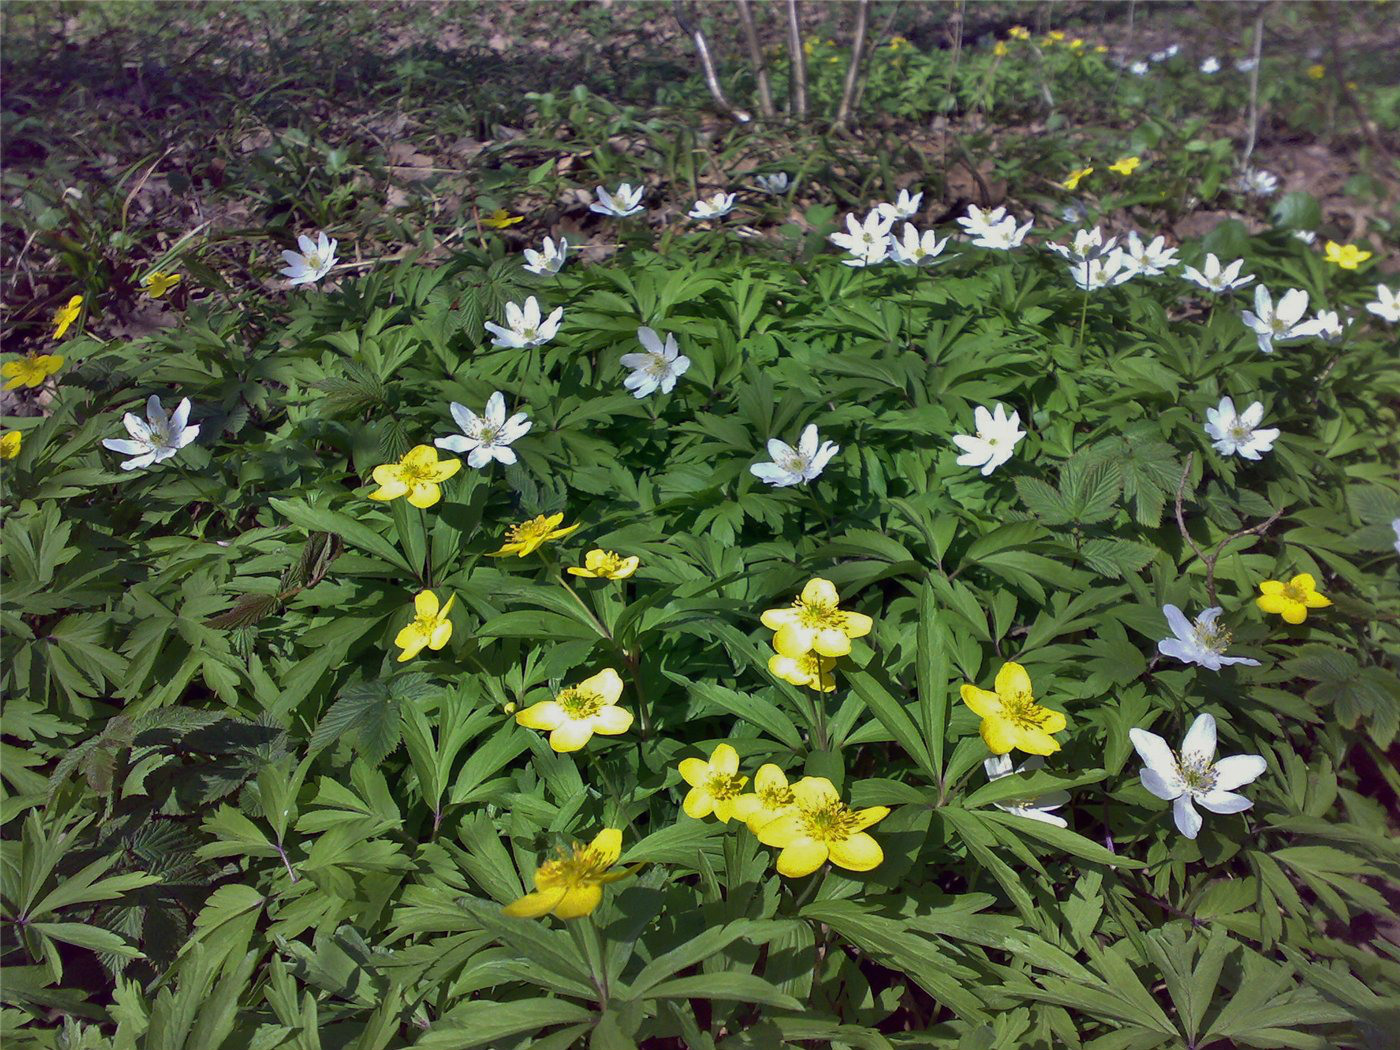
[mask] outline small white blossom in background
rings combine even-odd
[[[1050,250],[1073,262],[1084,262],[1106,256],[1116,246],[1116,237],[1111,237],[1105,242],[1102,232],[1097,226],[1092,229],[1082,229],[1076,232],[1072,244],[1068,246],[1056,244],[1046,245]]]
[[[1155,63],[1166,61],[1176,56],[1180,50],[1179,44],[1173,44],[1162,50],[1153,53],[1150,57],[1151,61]]]
[[[710,220],[720,218],[728,214],[734,207],[736,197],[734,193],[717,192],[712,197],[696,201],[689,213],[688,217],[695,220]]]
[[[777,195],[785,193],[789,187],[789,177],[784,171],[769,175],[760,174],[756,176],[755,180],[759,188],[766,193]]]
[[[1240,275],[1240,271],[1244,264],[1244,259],[1238,259],[1223,268],[1215,254],[1207,254],[1203,272],[1187,265],[1183,271],[1183,277],[1214,293],[1221,293],[1246,286],[1255,280],[1253,275]]]
[[[641,186],[634,188],[629,183],[623,183],[611,194],[602,185],[595,189],[597,201],[589,206],[592,212],[615,217],[626,217],[642,211],[641,202],[644,190]]]
[[[974,205],[969,205],[969,214],[956,220],[971,238],[973,245],[994,250],[1010,250],[1021,246],[1033,223],[1029,221],[1023,226],[1018,227],[1014,216],[1008,215],[1004,207],[999,207],[990,212],[986,212]]]
[[[876,206],[877,211],[891,222],[910,219],[918,212],[924,193],[919,192],[911,196],[906,188],[901,190],[895,203],[881,203]]]
[[[1217,607],[1207,608],[1192,622],[1188,621],[1180,609],[1173,604],[1163,605],[1163,612],[1174,637],[1159,640],[1158,651],[1163,655],[1187,663],[1193,663],[1215,672],[1228,665],[1259,666],[1259,661],[1249,658],[1224,656],[1232,637],[1217,621],[1224,609]]]
[[[1067,820],[1051,812],[1069,801],[1071,796],[1064,790],[1055,790],[1041,796],[994,803],[997,808],[1009,813],[1029,819],[1040,821],[1061,828],[1067,827]],[[992,756],[984,760],[984,769],[989,781],[995,781],[1014,773],[1031,772],[1044,767],[1044,757],[1032,756],[1015,768],[1010,754]]]
[[[1395,547],[1397,554],[1400,554],[1400,518],[1397,518],[1392,521],[1392,528],[1396,536]]]
[[[1125,261],[1135,274],[1146,276],[1159,276],[1180,262],[1176,257],[1177,249],[1165,247],[1165,238],[1159,235],[1149,242],[1144,242],[1136,232],[1131,232],[1123,249]]]
[[[1076,225],[1081,224],[1087,219],[1088,215],[1087,207],[1077,202],[1073,202],[1063,207],[1060,214],[1062,220],[1067,223]]]
[[[1292,289],[1284,293],[1275,307],[1266,286],[1260,285],[1256,289],[1254,311],[1243,311],[1242,316],[1243,323],[1255,332],[1259,349],[1265,353],[1273,353],[1276,342],[1305,337],[1316,333],[1314,322],[1304,322],[1303,317],[1308,307],[1309,297],[1306,291],[1299,289]]]
[[[563,307],[556,308],[547,319],[542,320],[540,308],[535,296],[530,296],[525,302],[523,307],[514,303],[507,303],[505,307],[506,318],[509,329],[490,322],[485,322],[485,328],[494,335],[493,345],[498,347],[525,348],[542,345],[552,340],[557,333],[563,316]]]
[[[1235,69],[1241,73],[1250,73],[1258,63],[1253,58],[1249,59],[1240,59],[1235,62]]]
[[[1139,60],[1134,62],[1129,66],[1129,70],[1133,75],[1141,77],[1146,75],[1149,70],[1149,64],[1145,61]]]
[[[912,266],[931,265],[935,259],[947,246],[949,239],[945,237],[940,243],[935,230],[927,230],[920,233],[913,224],[905,223],[902,239],[890,238],[890,254],[894,262],[902,266]]]
[[[1203,60],[1199,67],[1199,71],[1203,74],[1212,75],[1218,72],[1221,68],[1221,63],[1215,56],[1211,56]]]
[[[1315,243],[1317,235],[1315,231],[1305,230],[1296,230],[1291,233],[1294,238],[1310,246]]]
[[[1213,447],[1222,455],[1237,455],[1248,460],[1258,460],[1262,453],[1270,451],[1280,432],[1277,428],[1259,428],[1265,410],[1261,402],[1254,402],[1241,413],[1237,413],[1232,398],[1225,395],[1216,408],[1207,409],[1205,431],[1213,439]]]
[[[1328,344],[1335,344],[1341,340],[1345,332],[1345,328],[1337,311],[1319,311],[1311,321],[1307,322],[1315,335]]]
[[[1377,285],[1376,293],[1377,299],[1366,304],[1367,311],[1389,323],[1400,323],[1400,291],[1392,291],[1387,285]]]
[[[287,266],[281,271],[281,275],[288,278],[291,285],[313,284],[325,277],[336,261],[337,240],[328,238],[324,232],[319,232],[315,241],[306,234],[299,235],[298,242],[300,253],[284,250],[282,256]]]
[[[507,418],[504,394],[495,391],[488,399],[481,417],[458,402],[450,402],[449,411],[463,433],[435,439],[434,444],[438,447],[461,454],[466,452],[468,465],[477,470],[495,460],[507,466],[517,462],[517,455],[509,446],[529,431],[533,427],[526,413],[520,412]]]
[[[1020,429],[1019,412],[1012,412],[1008,417],[1003,404],[997,403],[994,413],[982,406],[975,407],[974,418],[977,429],[975,435],[955,435],[952,440],[964,453],[956,459],[957,465],[980,467],[982,476],[987,476],[1010,459],[1016,446],[1025,436],[1025,432]]]
[[[561,237],[557,245],[552,238],[546,236],[540,251],[527,248],[523,253],[526,261],[525,270],[543,276],[549,276],[557,274],[566,261],[568,246],[567,238]]]
[[[890,236],[893,220],[885,218],[876,210],[872,210],[861,223],[853,214],[847,214],[846,219],[847,232],[831,234],[829,238],[832,243],[848,252],[853,257],[842,261],[848,266],[863,267],[877,264],[888,258],[890,246]]]
[[[1077,286],[1083,291],[1094,291],[1122,284],[1134,277],[1137,271],[1128,264],[1124,253],[1120,250],[1115,250],[1106,257],[1070,262],[1069,267],[1073,278]]]
[[[188,398],[183,399],[172,414],[167,414],[158,396],[150,395],[146,405],[147,419],[143,421],[136,414],[128,412],[122,418],[131,440],[104,438],[101,445],[119,455],[133,457],[120,464],[123,470],[130,471],[167,461],[196,439],[200,431],[200,426],[187,424],[192,405]]]
[[[1249,195],[1267,197],[1274,195],[1279,187],[1279,182],[1277,177],[1269,172],[1261,169],[1248,169],[1235,179],[1232,185],[1236,191]]]
[[[1186,838],[1194,840],[1202,827],[1203,819],[1192,803],[1198,803],[1208,811],[1219,814],[1240,813],[1252,807],[1253,802],[1234,790],[1251,783],[1267,770],[1266,761],[1259,755],[1240,755],[1214,760],[1217,743],[1217,727],[1212,714],[1201,713],[1186,732],[1180,753],[1174,753],[1162,737],[1139,728],[1129,730],[1130,739],[1144,764],[1139,777],[1143,787],[1157,798],[1172,802],[1176,827]]]
[[[620,364],[633,371],[624,381],[624,385],[638,400],[658,390],[670,394],[679,377],[687,371],[691,363],[689,358],[679,354],[677,342],[673,334],[667,334],[664,345],[655,331],[648,327],[640,327],[637,332],[638,339],[646,352],[621,355]]]
[[[771,462],[751,465],[750,470],[752,474],[768,484],[777,487],[787,487],[812,481],[820,475],[829,461],[839,450],[839,446],[829,441],[821,443],[816,425],[811,423],[804,429],[796,449],[775,438],[768,441],[767,448]]]

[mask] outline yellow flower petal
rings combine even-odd
[[[530,893],[507,905],[502,910],[507,916],[523,918],[538,918],[550,913],[562,899],[566,891],[562,888],[545,891],[538,891]]]
[[[983,718],[991,718],[1000,715],[1002,711],[1001,701],[997,694],[980,688],[970,684],[963,684],[960,689],[960,695],[965,705],[969,707],[974,713]]]
[[[691,757],[681,760],[677,768],[685,782],[693,787],[697,787],[703,783],[709,774],[709,764],[702,759]]]
[[[604,735],[618,735],[626,732],[634,722],[632,713],[622,708],[614,706],[605,706],[592,718],[592,727],[594,732]]]
[[[1032,690],[1030,677],[1023,666],[1014,662],[1006,662],[999,671],[996,677],[995,686],[997,694],[1003,697],[1019,693],[1031,694]]]
[[[550,733],[549,744],[556,753],[568,753],[582,749],[591,738],[594,731],[589,721],[568,720]]]
[[[623,689],[623,682],[617,671],[611,668],[604,668],[584,681],[577,687],[582,691],[596,693],[609,705],[616,703],[620,697]]]
[[[796,878],[804,877],[814,872],[827,860],[829,852],[827,845],[811,839],[783,848],[777,860],[777,871],[785,877]]]
[[[599,858],[603,865],[609,867],[616,863],[621,854],[622,833],[620,829],[605,828],[598,833],[589,845],[589,849]]]
[[[552,700],[537,703],[515,714],[517,724],[527,728],[539,730],[555,730],[566,721],[567,716],[562,706]]]
[[[592,913],[600,904],[602,896],[602,887],[594,882],[566,889],[562,897],[553,910],[555,915],[565,920],[580,918]]]
[[[830,843],[830,859],[836,865],[853,871],[868,871],[879,865],[884,859],[883,851],[874,838],[863,832],[858,832],[843,840]]]
[[[692,787],[683,800],[682,807],[684,812],[689,816],[695,819],[702,819],[713,811],[714,801],[709,792],[700,787]]]
[[[709,764],[712,771],[732,776],[738,773],[739,766],[739,757],[737,751],[731,746],[727,744],[718,744],[712,753]]]

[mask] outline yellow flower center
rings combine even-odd
[[[1302,586],[1290,583],[1284,585],[1281,593],[1284,598],[1292,602],[1300,603],[1304,603],[1307,596],[1307,592]]]
[[[818,630],[830,629],[845,630],[847,615],[834,603],[804,603],[800,597],[793,603],[799,613],[800,622],[803,626]]]
[[[1196,640],[1201,646],[1217,653],[1223,653],[1228,647],[1232,639],[1232,634],[1217,622],[1210,624],[1198,624],[1194,626],[1193,633]]]
[[[585,719],[596,715],[605,705],[605,700],[600,694],[577,687],[568,687],[555,698],[571,719]]]
[[[306,255],[305,260],[307,269],[312,270],[317,270],[321,268],[323,261],[319,252],[314,251]]]
[[[1027,691],[1019,691],[1001,697],[1002,714],[1005,719],[1012,722],[1021,728],[1040,728],[1048,719],[1049,711],[1036,703],[1031,693]]]
[[[647,374],[658,379],[663,378],[669,373],[670,363],[662,354],[650,353],[643,367]]]
[[[574,844],[571,854],[560,848],[556,857],[543,863],[536,872],[535,881],[537,889],[571,888],[597,882],[610,865],[590,847],[582,844]]]
[[[1218,776],[1208,756],[1193,752],[1180,755],[1178,762],[1178,770],[1185,785],[1190,791],[1204,793],[1213,789]]]
[[[400,480],[405,484],[412,486],[430,480],[436,469],[436,463],[427,463],[416,459],[412,460],[406,459],[399,464],[398,469]]]
[[[811,837],[821,842],[843,842],[857,832],[857,816],[846,803],[839,801],[830,801],[815,809],[801,809],[800,815],[804,830]]]
[[[735,774],[730,774],[718,772],[711,772],[705,780],[705,789],[712,798],[721,801],[737,798],[748,778]]]
[[[596,567],[593,571],[600,576],[611,577],[623,569],[624,558],[615,552],[606,552],[598,559]]]
[[[542,515],[527,521],[509,527],[507,534],[508,541],[512,543],[530,542],[547,538],[552,529],[548,518]]]
[[[795,798],[790,787],[783,785],[781,786],[771,786],[765,789],[757,789],[756,793],[765,808],[771,810],[777,810],[794,804]]]

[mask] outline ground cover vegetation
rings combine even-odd
[[[756,5],[751,49],[737,7],[634,5],[14,5],[4,8],[4,413],[1,442],[0,1035],[8,1045],[82,1050],[467,1048],[1388,1047],[1400,1017],[1396,738],[1400,725],[1400,439],[1395,27],[1390,5],[805,5]]]

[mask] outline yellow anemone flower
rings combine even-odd
[[[1309,78],[1316,80],[1321,80],[1325,75],[1325,66],[1321,64],[1314,64],[1307,68],[1306,73]]]
[[[1092,167],[1085,167],[1072,171],[1062,184],[1063,187],[1070,190],[1075,190],[1081,181],[1092,173],[1095,169]]]
[[[891,37],[888,46],[889,50],[893,51],[897,51],[909,45],[907,39],[899,35],[895,35]]]
[[[1360,263],[1364,262],[1372,257],[1372,252],[1360,249],[1354,245],[1342,245],[1334,241],[1328,240],[1325,245],[1325,261],[1346,270],[1355,270]]]
[[[380,488],[369,494],[369,498],[380,501],[388,501],[407,495],[409,503],[418,508],[429,508],[441,500],[440,485],[459,471],[462,462],[455,458],[439,461],[437,450],[432,446],[420,445],[413,448],[397,464],[383,464],[374,469],[372,476]]]
[[[1106,45],[1101,45],[1094,46],[1094,53],[1099,54],[1104,54],[1108,53],[1109,49]]]
[[[630,870],[608,871],[620,858],[622,833],[619,829],[604,829],[586,846],[575,842],[571,851],[559,850],[556,857],[541,864],[534,876],[535,890],[504,907],[503,912],[511,917],[536,918],[552,913],[562,919],[577,919],[591,914],[601,902],[603,885],[625,878],[631,874]]]
[[[866,636],[871,630],[874,622],[868,615],[838,609],[839,598],[834,585],[825,579],[815,578],[808,582],[791,607],[766,610],[760,618],[764,626],[775,631],[773,646],[780,655],[796,659],[812,652],[825,657],[837,657],[850,654],[851,639]]]
[[[641,562],[638,556],[622,556],[614,552],[600,549],[593,549],[586,554],[584,567],[569,567],[567,571],[572,575],[588,578],[611,579],[624,579],[632,576]]]
[[[811,688],[819,692],[834,692],[835,680],[831,673],[836,664],[836,659],[811,653],[795,658],[775,652],[767,665],[774,676],[795,686]]]
[[[712,813],[724,824],[736,815],[736,805],[748,778],[738,774],[739,756],[733,747],[727,744],[716,745],[708,761],[697,758],[686,758],[681,761],[678,768],[685,782],[692,787],[683,800],[683,811],[694,819],[701,819]]]
[[[181,274],[169,274],[159,271],[155,271],[146,277],[142,283],[147,293],[151,298],[158,299],[162,297],[183,279]]]
[[[523,216],[512,216],[504,209],[498,209],[481,219],[482,224],[493,229],[503,229],[523,221]]]
[[[22,445],[22,433],[16,429],[4,433],[0,438],[0,459],[11,460],[17,458],[20,453]]]
[[[994,45],[993,52],[996,57],[1004,57],[1009,53],[1009,49],[1004,41],[997,41]]]
[[[1049,39],[1057,42],[1064,41],[1066,34],[1062,31],[1055,30],[1053,31],[1049,31],[1047,35]]]
[[[80,314],[84,299],[82,295],[73,295],[65,306],[56,311],[53,321],[55,328],[52,338],[56,340],[62,338],[72,324],[76,321]]]
[[[414,601],[416,617],[398,632],[393,643],[404,651],[398,656],[398,662],[405,662],[416,656],[426,647],[434,651],[442,650],[452,635],[452,625],[448,615],[455,601],[455,595],[449,597],[445,605],[439,606],[439,600],[431,590],[424,590],[416,595]]]
[[[1309,573],[1296,574],[1288,583],[1276,580],[1265,580],[1260,585],[1261,596],[1255,600],[1262,612],[1281,615],[1287,623],[1295,625],[1302,624],[1306,619],[1308,609],[1324,608],[1332,605],[1332,601],[1317,590],[1315,578]]]
[[[984,690],[970,684],[961,685],[961,697],[964,703],[982,719],[981,736],[991,752],[1000,755],[1016,749],[1035,755],[1048,755],[1060,750],[1061,745],[1051,734],[1064,730],[1067,723],[1063,713],[1043,707],[1034,700],[1030,678],[1024,667],[1014,662],[1006,662],[999,671],[995,680],[995,692]]]
[[[1015,39],[1022,40],[1028,40],[1030,37],[1030,32],[1026,27],[1019,25],[1015,25],[1008,30],[1009,36]]]
[[[9,381],[4,384],[4,389],[8,390],[23,386],[34,388],[41,385],[62,367],[64,359],[61,355],[31,354],[6,363],[0,369],[0,373]]]
[[[557,513],[549,516],[540,515],[526,521],[509,527],[502,548],[488,554],[492,557],[514,555],[523,558],[547,542],[563,538],[579,528],[581,523],[560,528],[564,515]]]
[[[1140,165],[1141,161],[1140,157],[1136,156],[1129,156],[1121,158],[1113,164],[1109,166],[1109,170],[1115,173],[1126,176],[1133,174]]]
[[[883,862],[883,850],[865,830],[889,814],[888,807],[880,806],[857,810],[844,803],[830,780],[818,777],[805,777],[792,786],[795,809],[764,823],[756,833],[761,843],[781,848],[776,867],[780,875],[796,878],[810,874],[828,860],[840,867],[855,871],[869,871]]]
[[[537,703],[514,715],[518,724],[527,728],[550,732],[549,742],[552,749],[559,754],[581,750],[595,733],[603,735],[618,735],[626,732],[633,723],[632,713],[615,705],[621,695],[623,684],[618,672],[610,668],[606,668],[581,683],[564,689],[552,700]]]
[[[1083,38],[1074,38],[1069,43],[1070,50],[1081,50],[1085,45]]]
[[[741,795],[734,801],[733,812],[734,817],[745,822],[751,831],[756,832],[768,822],[796,810],[796,799],[783,771],[776,764],[768,763],[761,766],[754,777],[754,792]]]

